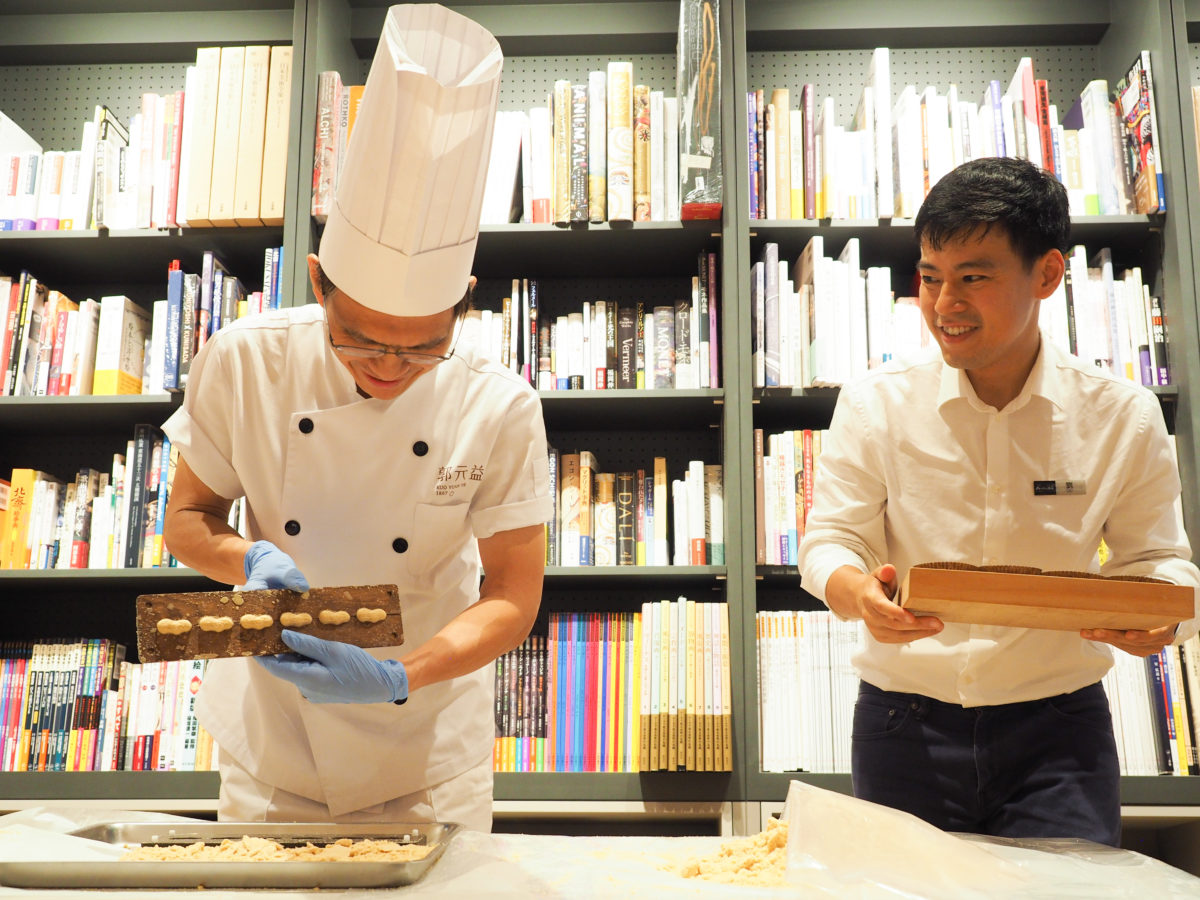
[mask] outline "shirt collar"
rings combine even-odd
[[[1039,353],[1023,387],[1018,396],[1005,407],[1005,411],[1014,412],[1022,408],[1035,396],[1042,397],[1061,410],[1063,406],[1059,386],[1052,376],[1059,360],[1060,351],[1056,348],[1045,333],[1041,331]],[[937,404],[939,409],[955,400],[962,400],[978,411],[990,413],[994,409],[979,399],[964,370],[951,367],[942,360]]]

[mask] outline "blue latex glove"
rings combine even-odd
[[[285,629],[281,633],[282,641],[295,652],[256,658],[273,675],[297,685],[305,699],[315,703],[403,703],[408,697],[408,682],[405,667],[397,660],[377,660],[361,648],[345,643],[325,640],[300,632]]]
[[[244,568],[247,579],[242,589],[253,590],[273,588],[284,588],[299,592],[307,591],[310,587],[306,578],[300,571],[291,557],[270,542],[263,540],[253,543],[244,558]]]

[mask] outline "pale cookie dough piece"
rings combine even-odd
[[[163,618],[158,621],[156,625],[157,631],[162,634],[180,635],[189,632],[192,627],[191,622],[186,619],[173,619]]]
[[[233,627],[233,618],[226,616],[217,617],[213,616],[203,616],[199,621],[199,625],[202,630],[208,632],[221,632],[229,630]]]
[[[372,608],[360,607],[356,613],[356,618],[361,622],[369,624],[377,623],[386,619],[387,612],[381,608]]]
[[[280,617],[280,625],[286,628],[303,627],[312,623],[312,615],[305,613],[283,612]]]
[[[342,610],[330,610],[326,609],[319,612],[318,618],[321,623],[327,625],[338,625],[346,623],[350,618],[349,612]]]
[[[241,617],[239,621],[242,628],[249,630],[261,630],[270,627],[274,621],[272,616],[265,614],[258,615],[250,614],[246,614]]]

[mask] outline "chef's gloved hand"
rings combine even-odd
[[[403,703],[408,697],[408,681],[405,667],[397,660],[377,660],[360,647],[340,642],[324,640],[304,633],[286,629],[281,632],[282,639],[295,653],[256,658],[272,674],[296,685],[307,700],[316,703]]]
[[[244,558],[244,568],[247,579],[243,587],[244,591],[274,588],[284,588],[299,592],[307,591],[310,586],[305,576],[300,571],[292,558],[269,541],[260,540],[253,543]]]

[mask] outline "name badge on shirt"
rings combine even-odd
[[[1033,485],[1033,492],[1036,496],[1051,495],[1086,495],[1086,480],[1034,480]]]

